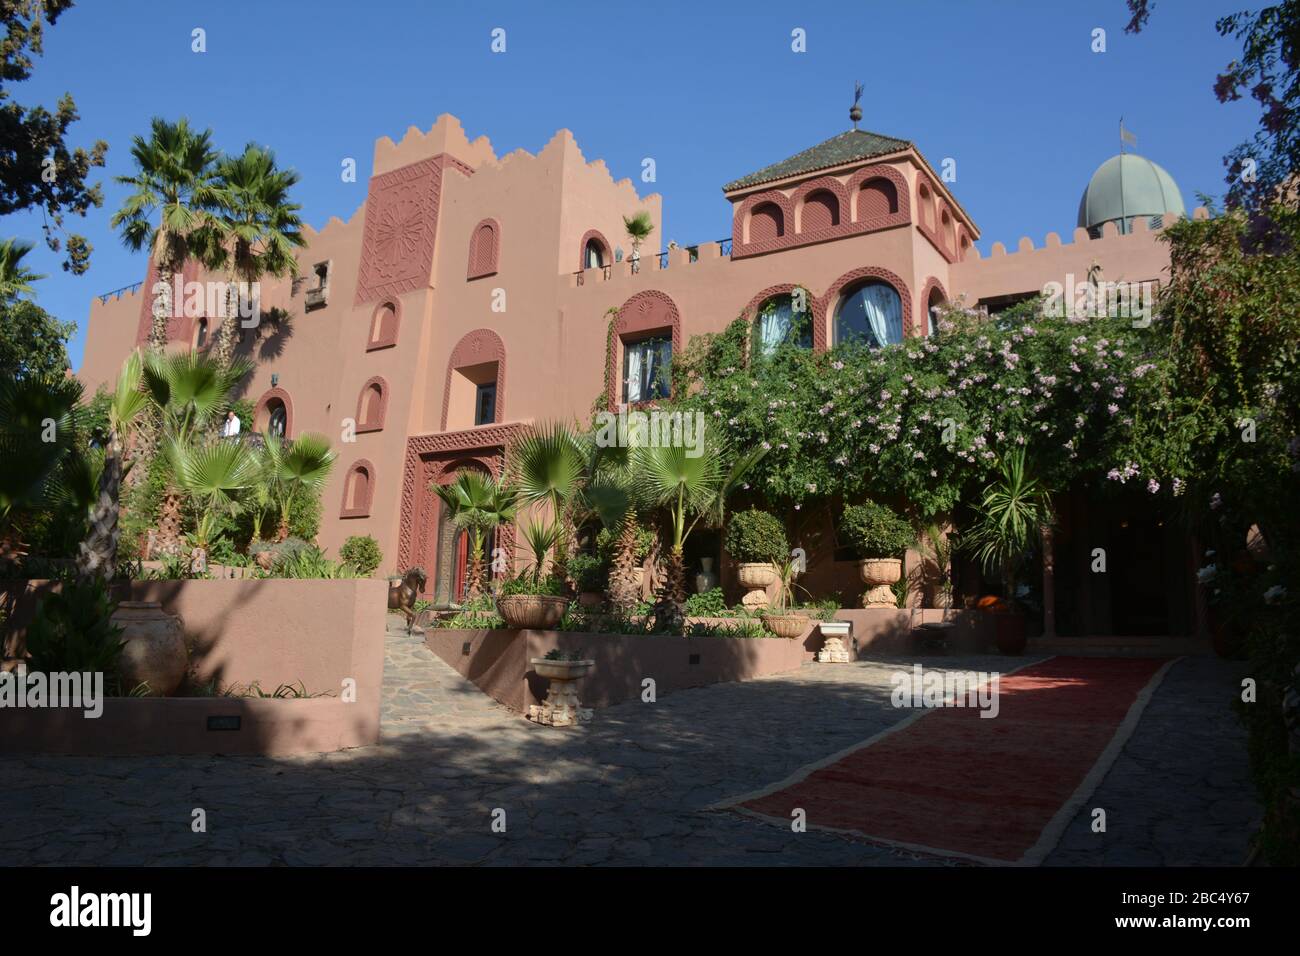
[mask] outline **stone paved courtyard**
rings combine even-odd
[[[702,807],[781,779],[799,767],[864,739],[907,715],[889,705],[890,673],[911,661],[897,658],[834,666],[805,665],[798,673],[675,693],[653,703],[629,702],[597,712],[593,724],[569,731],[537,727],[495,704],[399,627],[388,627],[382,745],[313,757],[0,757],[0,858],[5,864],[336,865],[372,864],[945,865],[937,861],[813,831],[803,833]],[[1243,861],[1259,812],[1247,775],[1244,735],[1227,703],[1241,675],[1237,667],[1212,658],[1186,658],[1172,667],[1118,760],[1047,860],[1047,865],[1236,865]],[[926,657],[926,667],[984,670],[1007,668],[1005,657]],[[1108,833],[1093,834],[1088,824],[1091,806],[1107,808]],[[207,834],[190,831],[194,808],[207,811]],[[492,832],[493,810],[505,810],[506,833]],[[943,767],[917,767],[916,774],[941,774]]]

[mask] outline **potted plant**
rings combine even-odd
[[[605,586],[608,574],[608,568],[604,560],[597,554],[578,554],[569,559],[568,572],[579,595],[580,604],[584,607],[596,607],[603,603]]]
[[[533,553],[533,567],[503,582],[496,594],[496,603],[498,611],[508,627],[519,629],[550,630],[558,626],[569,606],[569,599],[564,596],[565,582],[556,574],[543,574],[547,552],[555,545],[558,532],[555,522],[529,524],[523,527],[522,532]]]
[[[734,514],[729,521],[725,538],[725,550],[737,563],[737,580],[747,591],[741,602],[747,607],[762,607],[770,603],[765,589],[778,580],[778,563],[788,559],[790,550],[784,528],[779,520],[766,512],[751,508]]]
[[[1004,593],[1002,603],[993,610],[997,647],[1005,654],[1022,654],[1027,644],[1024,614],[1016,603],[1018,578],[1030,550],[1052,518],[1050,491],[1027,472],[1024,449],[1018,448],[1000,461],[996,478],[985,487],[974,523],[963,537],[963,544],[987,570],[997,570],[1001,579]]]
[[[892,587],[902,578],[902,561],[900,556],[913,544],[915,537],[908,523],[890,508],[875,502],[870,502],[845,508],[840,527],[842,536],[858,551],[860,578],[869,588],[863,599],[864,608],[896,608],[899,603]]]
[[[776,636],[795,640],[807,630],[810,616],[794,608],[794,590],[799,564],[792,558],[787,558],[776,565],[777,590],[773,610],[762,610],[761,617],[764,625]]]

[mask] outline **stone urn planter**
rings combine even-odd
[[[851,627],[850,622],[844,621],[822,621],[818,627],[824,639],[823,647],[817,652],[817,662],[822,663],[849,663],[849,653],[843,641],[849,636]]]
[[[766,589],[777,580],[777,569],[769,562],[746,562],[737,565],[737,576],[739,583],[748,590],[741,600],[746,608],[765,607],[770,603]]]
[[[538,676],[549,680],[548,694],[542,704],[530,706],[527,715],[530,720],[549,726],[569,726],[591,720],[592,710],[581,706],[575,686],[576,681],[586,676],[594,665],[594,660],[561,660],[545,658],[533,658],[529,661]]]
[[[553,596],[518,594],[498,597],[496,603],[498,611],[508,628],[517,629],[549,630],[555,628],[560,623],[569,604],[569,600],[563,597]]]
[[[180,618],[163,611],[159,602],[122,601],[110,620],[123,628],[121,638],[125,643],[119,662],[119,674],[124,690],[129,693],[142,685],[147,685],[147,696],[163,697],[175,694],[184,679],[188,663],[188,651]]]
[[[897,601],[892,586],[900,580],[902,573],[902,560],[895,558],[869,558],[859,561],[859,569],[861,580],[869,587],[863,599],[864,608],[897,608]]]
[[[761,616],[764,626],[778,637],[794,640],[801,636],[808,627],[809,617],[803,613],[782,611],[781,612],[765,611]]]

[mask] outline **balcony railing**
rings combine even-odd
[[[110,298],[119,298],[123,295],[133,294],[141,288],[144,280],[140,280],[130,285],[96,296],[102,304],[106,304]]]
[[[699,259],[700,244],[668,250],[657,254],[659,272],[669,268],[672,257],[672,253],[683,248],[689,253],[688,263],[696,263]],[[602,278],[607,281],[612,277],[613,265],[605,265],[586,270],[581,270],[574,273],[576,286],[584,286],[586,273],[598,269],[602,274]],[[729,258],[732,253],[732,237],[727,237],[714,241],[722,258]],[[641,271],[640,261],[629,259],[630,272],[635,275]]]

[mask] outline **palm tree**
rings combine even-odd
[[[237,283],[253,284],[265,276],[281,276],[294,273],[297,265],[294,250],[306,244],[301,232],[302,222],[297,214],[300,206],[288,200],[288,192],[300,179],[293,169],[278,169],[271,151],[250,142],[241,155],[221,158],[216,169],[219,210],[214,219],[213,244],[206,258],[213,267],[226,269],[231,284],[227,296],[227,308],[216,334],[214,352],[219,365],[228,365],[234,349]]]
[[[289,536],[289,520],[293,505],[302,492],[318,493],[327,481],[337,456],[331,449],[328,438],[318,433],[308,433],[278,447],[274,453],[278,457],[274,496],[279,507],[279,521],[276,540],[283,541]],[[266,435],[267,444],[280,443],[277,437]]]
[[[81,384],[76,379],[60,377],[12,379],[0,381],[0,466],[0,530],[7,530],[15,512],[41,507],[47,502],[57,470],[74,447],[77,433],[78,404],[82,393]]]
[[[513,470],[513,483],[518,486],[520,503],[526,505],[544,505],[550,509],[550,521],[555,527],[554,564],[556,575],[562,580],[566,579],[569,530],[573,509],[579,505],[581,490],[590,476],[589,467],[591,456],[583,441],[564,425],[556,423],[536,426],[516,444],[512,452]]]
[[[12,238],[0,241],[0,303],[7,304],[25,295],[30,296],[33,292],[32,283],[46,277],[31,271],[22,264],[22,260],[34,247],[32,243]]]
[[[144,386],[160,419],[163,434],[168,444],[189,445],[202,435],[211,421],[223,416],[229,404],[229,396],[238,383],[253,367],[251,362],[240,360],[223,369],[210,357],[189,350],[165,355],[149,354],[144,360],[142,372]],[[159,519],[159,546],[165,552],[175,552],[180,539],[181,513],[181,494],[173,482],[165,491]]]
[[[650,236],[654,229],[654,225],[649,212],[645,210],[641,210],[631,217],[623,217],[625,230],[633,249],[632,256],[633,263],[639,263],[639,250],[642,243]]]
[[[204,231],[212,228],[211,213],[220,197],[213,181],[218,154],[211,144],[211,131],[196,132],[183,117],[176,124],[156,117],[152,120],[150,139],[135,136],[131,150],[136,166],[135,175],[116,177],[117,183],[135,188],[109,222],[120,231],[124,243],[133,250],[148,249],[157,265],[157,275],[164,291],[155,297],[148,346],[151,352],[160,353],[166,344],[168,320],[172,313],[171,289],[174,276],[191,256],[192,247],[211,248],[211,241]]]
[[[199,446],[190,445],[176,439],[169,439],[166,450],[177,485],[195,500],[201,511],[193,539],[194,546],[207,551],[215,534],[221,516],[236,507],[233,495],[254,485],[257,475],[256,464],[247,446],[238,442],[221,442]]]
[[[727,499],[766,452],[761,446],[738,456],[729,469],[724,465],[730,450],[723,445],[706,446],[700,454],[692,455],[691,450],[680,446],[652,445],[632,448],[631,465],[642,500],[668,509],[671,518],[672,536],[666,579],[655,611],[656,625],[680,632],[684,622],[683,606],[686,598],[683,547],[692,530],[703,520],[715,526],[722,523]]]
[[[986,569],[999,571],[1008,605],[1015,601],[1016,576],[1025,555],[1053,519],[1050,490],[1027,471],[1025,449],[1017,448],[999,460],[997,476],[984,489],[974,523],[963,535],[962,543]]]
[[[513,521],[519,505],[519,493],[513,486],[471,469],[458,471],[455,481],[447,485],[434,484],[430,486],[446,506],[455,527],[466,529],[470,535],[470,556],[467,571],[466,597],[471,600],[481,594],[483,579],[483,553],[486,536],[498,526]]]
[[[135,351],[127,359],[122,368],[108,407],[108,432],[103,437],[103,461],[96,484],[96,497],[91,510],[86,537],[79,546],[75,572],[80,580],[87,580],[99,575],[109,580],[115,575],[119,536],[120,492],[121,482],[129,466],[124,459],[131,432],[149,403],[149,397],[142,388],[142,363],[140,353]]]

